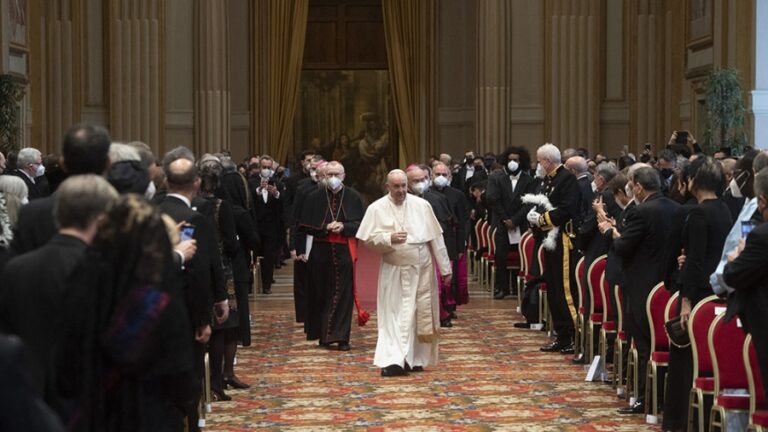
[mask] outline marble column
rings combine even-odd
[[[490,152],[498,153],[510,145],[511,135],[510,109],[511,105],[511,26],[511,2],[504,0],[479,0],[477,17],[478,29],[477,111],[476,127],[477,134],[476,147],[481,153]]]
[[[117,141],[132,141],[136,140],[145,142],[160,156],[165,150],[163,143],[165,66],[164,0],[110,0],[109,8],[110,128],[113,139]]]
[[[227,0],[195,0],[195,35],[196,39],[195,50],[195,62],[196,66],[195,81],[194,104],[195,119],[194,150],[196,154],[211,153],[230,148],[230,115],[231,111],[229,69],[229,49],[228,30],[229,22]]]

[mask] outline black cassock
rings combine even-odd
[[[335,194],[326,189],[314,191],[306,195],[298,220],[298,230],[314,237],[307,263],[307,307],[305,325],[308,340],[319,340],[324,344],[349,341],[354,300],[354,266],[353,255],[354,251],[350,251],[350,242],[356,244],[355,236],[364,214],[363,204],[359,194],[351,188],[345,187]],[[324,228],[333,221],[343,222],[344,227],[340,234],[330,233]]]

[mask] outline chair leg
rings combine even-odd
[[[575,341],[574,351],[575,357],[579,358],[578,357],[582,352],[582,347],[583,337],[581,329],[582,325],[582,316],[578,313],[576,317],[575,333],[574,337]]]
[[[495,289],[496,277],[496,269],[495,265],[490,266],[491,272],[490,282],[486,290],[490,293],[491,297],[493,297],[494,287]]]
[[[614,342],[613,365],[612,388],[617,389],[621,386],[622,382],[621,381],[623,377],[623,348],[621,340],[619,339],[618,334]]]
[[[726,424],[725,412],[721,407],[717,406],[713,406],[710,415],[710,420],[709,431],[712,432],[716,430],[723,431],[723,425]]]

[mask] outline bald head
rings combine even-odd
[[[576,155],[571,157],[566,160],[565,165],[572,173],[578,177],[588,172],[588,167],[586,159],[581,156]]]
[[[167,177],[167,182],[169,191],[192,191],[196,190],[199,184],[197,167],[193,161],[185,158],[179,158],[168,163],[165,168],[165,173]]]

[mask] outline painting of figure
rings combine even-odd
[[[703,45],[711,42],[712,37],[713,15],[713,7],[712,0],[688,0],[688,45]]]
[[[339,160],[345,167],[347,184],[360,192],[368,204],[382,196],[387,172],[394,167],[397,160],[397,136],[390,92],[389,73],[385,70],[304,70],[302,74],[297,112],[294,127],[295,143],[292,154],[298,154],[303,148],[311,148],[328,160]]]

